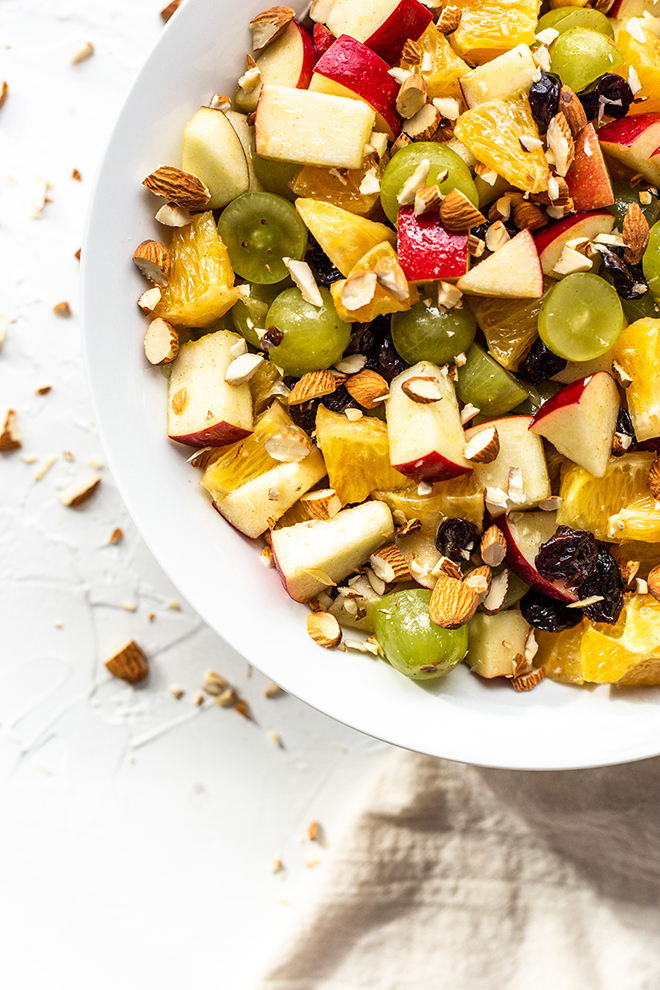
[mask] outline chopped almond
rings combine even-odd
[[[21,435],[15,410],[9,409],[6,415],[2,433],[0,433],[0,452],[7,452],[22,448],[22,442]]]
[[[148,661],[144,652],[135,641],[131,640],[120,650],[105,662],[106,667],[112,675],[133,684],[141,682],[148,675]]]
[[[312,612],[307,617],[307,630],[311,638],[319,645],[328,649],[336,647],[341,640],[341,629],[335,616],[327,612]]]
[[[159,366],[171,363],[175,360],[179,352],[179,345],[178,330],[162,318],[157,318],[150,323],[144,338],[144,347],[146,359],[153,365]]]
[[[64,506],[72,508],[77,508],[85,504],[97,490],[101,482],[101,475],[97,474],[64,490],[60,495],[60,500]]]
[[[62,318],[69,318],[71,315],[71,309],[69,304],[66,300],[57,304],[53,308],[53,313],[58,316]]]
[[[171,267],[169,252],[165,246],[159,242],[152,240],[147,240],[138,245],[133,254],[133,260],[136,265],[143,275],[158,286],[164,287],[168,284]]]

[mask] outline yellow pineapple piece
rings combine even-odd
[[[385,241],[369,251],[355,266],[349,274],[354,275],[364,272],[373,272],[385,274],[393,277],[402,292],[407,287],[408,294],[406,298],[399,299],[378,282],[371,302],[355,310],[347,310],[342,302],[341,295],[346,280],[339,280],[331,285],[330,290],[339,318],[345,322],[370,322],[378,316],[408,310],[419,298],[419,292],[416,287],[408,283],[399,263],[397,256],[389,241]]]
[[[409,479],[393,469],[390,462],[388,435],[386,423],[375,417],[363,416],[360,420],[350,421],[345,415],[329,410],[320,404],[316,418],[316,437],[323,454],[328,474],[329,487],[334,488],[343,504],[363,502],[375,488],[395,489],[409,485]]]
[[[359,260],[373,248],[385,241],[395,245],[396,236],[393,230],[381,223],[372,221],[329,203],[309,198],[298,198],[295,202],[296,209],[312,235],[332,262],[347,277]]]
[[[462,17],[458,28],[452,36],[453,47],[460,56],[471,64],[481,64],[488,61],[520,44],[532,45],[541,4],[539,0],[490,0],[457,0],[453,5],[462,10]]]
[[[642,88],[636,94],[636,99],[641,99],[645,101],[632,107],[630,111],[642,113],[658,112],[660,108],[660,40],[654,32],[645,26],[642,18],[637,18],[636,22],[645,38],[643,43],[632,36],[625,27],[627,23],[621,26],[617,38],[617,45],[625,62],[611,70],[628,80],[630,67],[636,71]]]
[[[535,629],[535,637],[539,648],[534,660],[535,666],[544,668],[547,677],[565,683],[582,684],[584,680],[581,662],[580,646],[583,633],[588,624],[588,620],[584,619],[579,625],[573,628],[564,630],[558,633],[550,633]]]
[[[380,200],[380,194],[378,190],[366,193],[361,192],[360,188],[367,174],[372,178],[380,182],[389,158],[385,156],[379,161],[375,155],[370,155],[365,160],[363,167],[359,169],[329,168],[306,166],[300,170],[292,183],[292,190],[298,196],[329,203],[355,214],[367,217]]]
[[[470,71],[470,66],[454,52],[446,36],[439,31],[434,23],[431,23],[417,41],[422,53],[421,74],[427,83],[428,99],[455,97],[462,100],[462,95],[459,80],[460,76]],[[424,69],[424,54],[431,56],[431,69]]]
[[[424,523],[431,518],[460,517],[472,522],[481,529],[484,512],[484,496],[483,489],[478,487],[473,472],[448,481],[434,483],[432,494],[422,496],[418,494],[417,486],[410,486],[394,491],[378,490],[373,493],[374,497],[386,503],[393,512],[401,511],[407,520],[419,519]]]
[[[648,481],[649,471],[655,457],[653,453],[635,452],[611,459],[604,477],[597,478],[578,465],[572,464],[566,468],[563,474],[559,493],[563,500],[557,513],[557,524],[592,531],[597,539],[615,542],[635,540],[651,543],[660,543],[660,512],[650,490]]]
[[[612,356],[634,380],[626,392],[628,406],[637,438],[641,441],[660,436],[660,377],[652,369],[657,369],[660,362],[660,319],[643,318],[625,327],[614,345]]]
[[[532,114],[527,94],[520,94],[513,97],[496,99],[477,106],[463,113],[456,123],[454,135],[467,146],[478,161],[495,171],[513,185],[525,191],[537,194],[547,189],[549,174],[547,161],[541,147],[529,152],[524,150],[519,141],[521,135],[539,139],[538,130]]]
[[[268,438],[285,429],[299,430],[279,402],[275,401],[255,422],[253,432],[243,440],[220,449],[214,459],[208,463],[201,481],[202,486],[217,500],[282,463],[269,456],[263,445]]]
[[[153,314],[176,325],[195,327],[208,327],[225,314],[240,297],[234,285],[234,275],[226,248],[218,234],[212,212],[194,215],[190,224],[175,229],[170,245],[171,271],[169,281]]]
[[[494,297],[475,297],[466,297],[468,305],[485,336],[489,351],[496,360],[507,370],[517,371],[520,363],[537,336],[537,320],[544,299],[506,299]],[[555,282],[546,278],[544,284],[546,292]]]

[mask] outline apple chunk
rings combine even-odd
[[[211,192],[208,209],[218,209],[249,189],[249,171],[246,156],[240,138],[226,115],[220,110],[202,107],[189,122],[183,131],[182,166],[184,170],[198,176]]]
[[[507,541],[507,561],[514,572],[529,586],[550,597],[563,602],[578,601],[578,592],[568,587],[560,580],[551,581],[541,576],[536,567],[536,557],[542,545],[553,537],[557,529],[556,512],[534,511],[536,512],[513,512],[497,521]]]
[[[566,176],[569,193],[578,212],[593,210],[609,206],[614,203],[614,196],[608,171],[595,127],[591,123],[584,127],[575,140],[575,158]]]
[[[457,285],[461,291],[467,294],[505,298],[541,298],[543,294],[543,276],[534,239],[528,230],[522,230],[490,256],[474,267],[458,281]]]
[[[252,401],[249,384],[234,386],[225,383],[225,374],[232,359],[230,348],[242,339],[237,334],[221,330],[182,345],[170,375],[168,393],[168,434],[171,440],[194,447],[223,446],[238,441],[252,432],[253,422]]]
[[[615,382],[611,375],[603,371],[586,377],[567,386],[545,403],[532,419],[529,429],[551,442],[558,452],[583,467],[595,477],[603,477],[609,463],[619,410],[619,393]]]
[[[459,82],[467,108],[496,99],[510,97],[529,90],[537,72],[537,68],[528,45],[522,44],[461,76]]]
[[[591,212],[577,213],[551,224],[539,232],[534,238],[544,274],[559,277],[555,270],[555,266],[558,262],[568,241],[579,239],[593,240],[598,234],[610,234],[614,225],[614,216],[607,210],[603,209]]]
[[[341,581],[362,564],[393,535],[394,527],[390,509],[383,502],[372,501],[341,511],[331,519],[304,522],[272,531],[271,545],[276,565],[288,594],[296,601],[305,602],[322,590]]]
[[[499,454],[491,463],[474,463],[474,477],[479,489],[496,488],[509,495],[510,470],[520,469],[523,498],[516,502],[515,507],[519,509],[529,508],[538,505],[539,501],[551,495],[551,488],[542,440],[530,432],[531,418],[526,416],[510,416],[485,423],[465,430],[466,442],[489,427],[496,427],[499,438]]]
[[[399,61],[406,39],[418,40],[432,20],[432,13],[416,0],[372,0],[368,3],[361,3],[354,0],[334,0],[326,19],[326,25],[335,36],[348,35],[364,43],[389,64],[394,65]]]
[[[306,90],[309,85],[316,60],[316,51],[312,39],[306,30],[296,21],[292,20],[282,35],[264,49],[256,60],[260,75],[260,81],[255,88],[247,92],[239,87],[235,100],[237,108],[246,113],[252,113],[256,108],[260,92],[261,85],[279,85]]]
[[[365,149],[375,125],[375,111],[360,100],[280,86],[263,85],[255,119],[256,153],[263,158],[309,165],[328,167],[361,168],[365,155]]]
[[[605,155],[622,163],[633,171],[640,173],[654,185],[660,185],[660,160],[655,154],[660,148],[660,113],[648,113],[625,117],[611,122],[599,130],[598,137]]]
[[[477,613],[469,623],[469,646],[466,661],[474,673],[488,679],[499,677],[512,677],[515,654],[524,654],[526,641],[530,628],[518,610],[510,610],[491,615]]]
[[[413,207],[403,207],[398,213],[398,240],[397,244],[398,260],[409,282],[456,279],[467,272],[469,263],[468,240],[468,232],[452,233],[443,226],[437,213],[431,212],[415,217]]]
[[[386,407],[391,463],[396,470],[419,481],[438,481],[451,479],[468,472],[472,466],[463,455],[465,437],[453,385],[446,371],[428,362],[420,362],[405,371],[392,381]],[[433,401],[416,401],[406,392],[414,388],[413,379],[430,379],[437,398]]]

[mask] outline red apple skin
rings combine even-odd
[[[559,392],[546,401],[537,412],[530,420],[529,429],[534,432],[534,426],[543,420],[550,414],[568,405],[578,405],[587,387],[594,377],[593,374],[567,385]]]
[[[315,22],[313,32],[313,41],[319,60],[336,40],[335,36],[325,25]]]
[[[594,126],[590,122],[580,133],[575,142],[575,155],[574,160],[566,176],[566,181],[577,212],[591,211],[613,205],[614,197],[609,174]]]
[[[400,61],[404,45],[407,39],[417,40],[423,33],[433,19],[431,11],[416,0],[402,0],[393,12],[364,43],[375,52],[392,67]]]
[[[455,279],[467,273],[469,261],[467,233],[453,233],[444,228],[437,213],[430,212],[415,218],[413,206],[401,207],[398,216],[398,258],[407,279],[412,282]]]
[[[296,88],[305,89],[309,87],[318,56],[311,35],[295,20],[291,22],[296,26],[300,34],[302,46],[301,66],[298,80],[296,84]]]
[[[188,446],[201,448],[207,446],[222,447],[239,441],[250,435],[252,431],[243,429],[225,421],[219,421],[209,428],[186,435],[169,435],[169,439]]]
[[[435,450],[428,454],[413,461],[400,464],[393,465],[394,469],[418,481],[435,482],[450,480],[469,472],[472,468],[456,464],[444,457]]]
[[[571,229],[576,224],[591,216],[598,215],[602,215],[606,217],[611,217],[612,215],[608,210],[602,209],[598,209],[574,214],[550,224],[534,235],[535,244],[540,257],[543,252],[555,239]]]
[[[497,518],[497,523],[506,539],[507,543],[507,551],[506,560],[513,571],[532,588],[558,601],[569,603],[579,600],[576,592],[572,592],[543,578],[536,569],[524,556],[520,551],[514,540],[507,516]]]
[[[400,86],[388,72],[389,68],[388,64],[367,46],[347,35],[342,35],[332,45],[315,66],[316,73],[344,86],[353,92],[370,105],[381,115],[391,132],[390,138],[395,139],[401,131],[401,119],[396,110],[396,100]]]
[[[635,142],[646,130],[650,126],[660,123],[660,113],[641,113],[614,120],[607,124],[599,130],[598,135],[599,141],[604,144],[613,144],[631,147]]]

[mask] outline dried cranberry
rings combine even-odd
[[[496,221],[487,221],[471,229],[470,233],[483,241],[488,230]],[[520,232],[512,218],[506,221],[503,221],[503,225],[511,236],[513,237]]]
[[[289,413],[294,422],[302,429],[308,432],[314,431],[315,426],[316,416],[319,403],[319,399],[313,399],[306,402],[289,407]]]
[[[435,543],[437,549],[446,557],[456,562],[468,559],[478,546],[480,539],[479,531],[474,523],[459,517],[445,518],[441,523],[436,534]]]
[[[621,407],[619,411],[612,448],[612,455],[619,458],[638,442],[628,409]]]
[[[567,361],[554,353],[545,345],[541,338],[537,338],[528,352],[523,362],[519,365],[518,375],[524,380],[534,385],[540,384],[562,371],[567,365]]]
[[[310,267],[318,285],[328,288],[329,286],[343,277],[342,273],[335,267],[319,245],[314,243],[309,246],[305,255],[305,260]]]
[[[357,324],[345,353],[348,354],[363,354],[368,356],[373,352],[379,350],[382,341],[388,331],[389,325],[389,318],[381,316],[368,323]]]
[[[540,547],[535,559],[535,565],[540,575],[550,581],[558,580],[570,588],[581,588],[582,583],[594,573],[597,562],[598,552],[594,536],[590,531],[574,530],[566,526],[559,526],[554,536]]]
[[[342,412],[348,408],[361,408],[359,404],[352,397],[344,385],[340,385],[335,391],[325,396],[319,401],[328,409],[335,412]]]
[[[597,622],[616,623],[623,607],[623,583],[619,567],[616,561],[605,544],[598,543],[597,565],[595,573],[580,586],[580,598],[584,599],[594,595],[603,595],[603,600],[590,605],[583,610],[585,616],[592,621]]]
[[[544,595],[536,590],[531,589],[523,597],[520,602],[520,611],[524,619],[532,626],[542,631],[555,632],[578,625],[582,619],[582,613],[580,609],[570,609],[563,603]]]
[[[561,87],[561,83],[558,77],[551,73],[542,73],[540,79],[531,86],[529,93],[529,100],[533,116],[537,124],[540,133],[545,133],[552,119],[558,111]]]
[[[624,261],[615,250],[608,246],[600,245],[598,249],[602,259],[603,266],[611,278],[614,287],[620,297],[627,300],[633,300],[639,298],[648,291],[648,283],[643,273],[641,265],[633,266]]]
[[[284,338],[284,333],[279,328],[272,324],[261,337],[260,340],[261,347],[265,350],[274,348],[280,345]]]
[[[378,361],[380,366],[379,370],[382,376],[389,382],[394,378],[400,374],[410,366],[398,353],[394,346],[389,328],[382,340],[379,350]]]
[[[600,77],[590,91],[579,94],[579,98],[584,108],[587,119],[592,120],[604,115],[617,119],[626,117],[634,98],[630,85],[623,77],[612,73],[608,73]],[[603,107],[602,115],[599,113]]]

